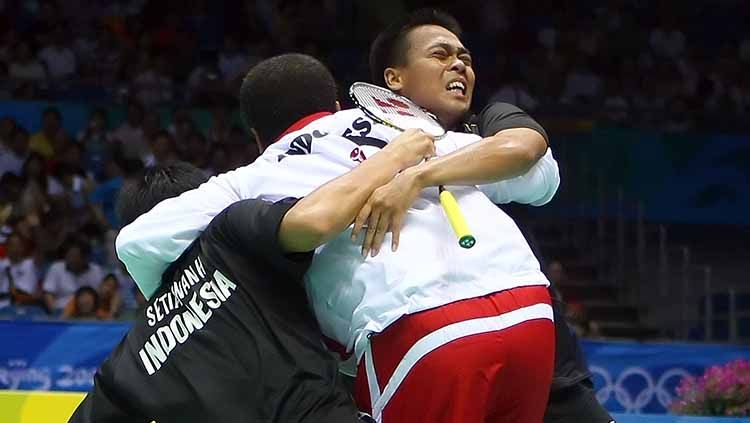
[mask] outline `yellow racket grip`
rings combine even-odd
[[[465,218],[463,215],[455,198],[449,191],[440,188],[440,201],[448,219],[455,233],[459,240],[459,245],[463,248],[470,249],[476,244],[476,239],[471,233]]]

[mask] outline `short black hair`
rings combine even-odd
[[[90,243],[86,239],[81,236],[72,236],[65,240],[65,241],[61,247],[61,256],[64,258],[67,253],[71,250],[77,248],[81,253],[84,258],[89,259],[91,252],[91,247]]]
[[[140,177],[125,184],[122,189],[117,202],[117,213],[123,225],[131,224],[138,216],[147,212],[163,200],[178,196],[184,192],[197,188],[208,179],[202,170],[188,163],[178,161],[147,168]]]
[[[375,85],[385,86],[384,71],[388,68],[405,64],[408,49],[407,38],[408,34],[415,28],[426,25],[434,25],[443,27],[454,34],[460,39],[462,35],[462,30],[457,20],[452,16],[436,9],[426,8],[417,10],[397,20],[380,32],[371,45],[369,55],[369,64],[372,81]]]
[[[89,286],[82,286],[75,291],[74,298],[75,299],[85,294],[89,294],[93,297],[94,301],[93,307],[95,311],[99,308],[99,301],[100,301],[98,293],[95,289]]]
[[[337,90],[336,81],[326,66],[312,56],[294,53],[277,56],[261,61],[248,72],[242,83],[240,91],[240,105],[242,118],[248,129],[255,129],[265,146],[273,142],[291,125],[303,117],[318,112],[336,112]]]

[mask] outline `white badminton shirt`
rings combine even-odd
[[[558,165],[549,150],[525,175],[488,185],[447,187],[455,196],[477,241],[472,250],[460,247],[440,204],[436,186],[423,190],[408,212],[403,225],[398,251],[390,252],[390,234],[376,257],[363,259],[360,252],[361,240],[353,244],[348,231],[317,249],[305,282],[310,301],[324,334],[355,352],[358,359],[364,350],[367,333],[381,331],[403,315],[520,286],[549,285],[538,262],[514,221],[493,203],[516,202],[542,206],[553,197],[559,185]],[[240,199],[257,198],[274,201],[289,197],[303,197],[330,180],[351,170],[362,160],[375,154],[400,132],[382,125],[375,124],[355,108],[317,119],[300,130],[289,133],[268,148],[254,163],[212,178],[198,188],[162,202],[121,230],[116,241],[117,253],[147,298],[155,291],[167,266],[181,255],[211,220],[227,206]],[[475,135],[450,132],[436,143],[437,155],[444,155],[482,139]]]

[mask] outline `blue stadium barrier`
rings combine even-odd
[[[129,323],[74,322],[16,320],[0,322],[0,389],[60,391],[86,391],[91,388],[94,373],[101,362],[123,337],[130,327]],[[683,376],[700,374],[707,367],[741,358],[750,359],[750,347],[702,344],[658,344],[648,343],[583,341],[593,376],[598,398],[610,411],[620,413],[665,413],[667,407],[674,397],[674,389]],[[622,421],[633,421],[630,414],[625,414]]]

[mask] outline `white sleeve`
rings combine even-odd
[[[503,204],[514,202],[536,206],[541,206],[549,202],[554,196],[560,184],[559,167],[549,147],[544,156],[524,174],[517,177],[489,184],[480,185],[479,189],[488,196],[490,200],[497,204]]]
[[[278,154],[283,144],[269,149],[254,163],[212,178],[198,188],[163,201],[120,231],[115,242],[117,254],[146,298],[150,298],[160,285],[163,271],[183,253],[208,225],[214,217],[231,204],[244,199],[257,198],[274,201],[289,197],[302,197],[329,180],[349,171],[351,167],[347,149],[323,148],[306,155],[291,155],[279,160]],[[346,151],[346,158],[341,157],[341,151]]]
[[[14,281],[17,288],[18,288],[30,294],[34,294],[37,288],[37,280],[36,269],[34,265],[33,260],[27,258],[22,264],[23,272],[23,276],[17,280]]]
[[[52,264],[48,270],[43,282],[43,291],[51,294],[56,295],[59,288],[58,284],[59,268],[59,263],[57,262]]]

